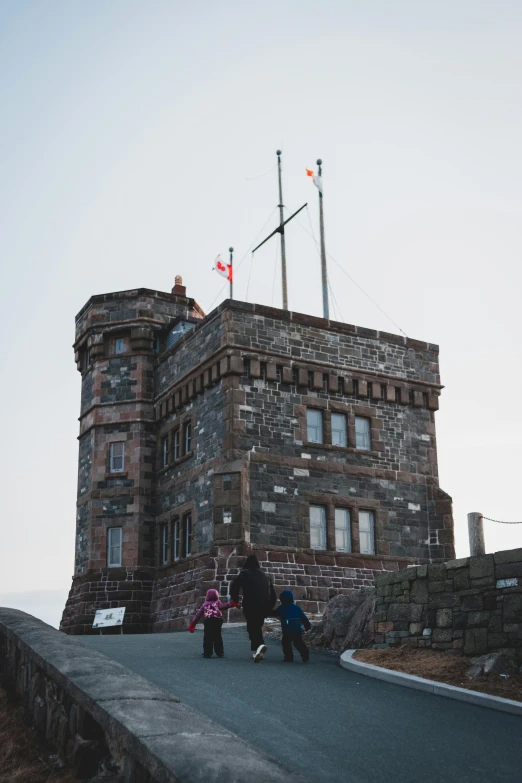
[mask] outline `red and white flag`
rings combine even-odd
[[[222,260],[220,254],[215,258],[215,264],[213,268],[216,271],[222,276],[226,278],[231,284],[233,280],[233,269],[231,264],[225,263]]]
[[[322,195],[322,177],[314,174],[313,170],[310,170],[306,169],[306,175],[312,177],[313,182],[320,192]]]

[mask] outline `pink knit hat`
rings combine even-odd
[[[207,592],[206,597],[206,601],[211,602],[218,601],[219,599],[219,595],[216,589],[209,589]]]

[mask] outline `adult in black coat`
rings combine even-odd
[[[256,555],[250,555],[246,558],[243,568],[231,584],[230,591],[231,600],[238,602],[240,590],[242,594],[242,607],[246,620],[247,630],[250,640],[254,661],[259,663],[267,649],[263,638],[262,629],[266,616],[270,615],[275,605],[277,598],[272,580],[261,569]]]

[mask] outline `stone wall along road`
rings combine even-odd
[[[505,650],[522,662],[522,548],[409,568],[378,577],[375,622],[375,643],[394,646],[405,645],[443,650],[456,649],[467,655],[480,655],[500,649]]]
[[[0,675],[7,686],[15,690],[43,738],[65,759],[79,777],[88,778],[106,770],[109,783],[215,783],[271,783],[306,783],[304,778],[296,776],[251,747],[234,734],[180,702],[178,698],[98,652],[91,650],[26,613],[12,609],[0,608]]]

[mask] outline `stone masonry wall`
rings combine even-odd
[[[409,407],[382,399],[357,399],[347,384],[330,391],[308,388],[308,380],[285,383],[282,374],[278,372],[272,379],[241,377],[240,382],[241,403],[237,406],[241,427],[240,446],[251,451],[251,507],[250,526],[252,543],[292,546],[308,546],[309,503],[348,507],[352,510],[352,551],[357,552],[357,508],[369,508],[376,513],[378,525],[377,554],[406,556],[428,561],[454,557],[451,499],[438,486],[434,414],[425,408]],[[325,444],[306,442],[306,408],[323,410]],[[344,413],[348,426],[348,445],[343,447],[329,445],[331,413]],[[370,451],[356,450],[354,424],[357,415],[371,419],[372,446]],[[252,371],[252,362],[245,358],[246,374]]]
[[[411,558],[417,562],[424,562],[444,556],[440,551],[443,537],[447,532],[453,555],[451,501],[439,488],[404,482],[381,478],[374,470],[366,472],[340,465],[333,471],[326,462],[295,458],[274,458],[269,455],[252,455],[250,467],[251,506],[250,523],[251,544],[302,547],[310,547],[310,504],[325,506],[327,521],[327,550],[335,550],[334,515],[336,508],[346,508],[350,511],[352,556],[365,557],[359,554],[359,511],[369,509],[375,513],[375,550],[378,556]]]
[[[438,346],[396,335],[332,321],[326,322],[322,319],[298,313],[290,313],[269,307],[228,300],[220,306],[219,311],[227,310],[227,321],[228,345],[273,354],[278,353],[282,359],[299,359],[366,372],[390,375],[401,379],[440,385],[438,361]]]
[[[223,601],[229,596],[230,583],[239,572],[246,556],[252,553],[256,554],[262,567],[272,578],[278,595],[283,589],[291,589],[303,610],[313,615],[322,613],[327,602],[335,595],[373,586],[376,577],[384,572],[398,570],[406,565],[407,559],[388,558],[376,556],[353,557],[339,553],[318,552],[310,549],[299,549],[249,546],[242,541],[235,545],[216,546],[202,555],[194,555],[181,564],[172,564],[157,570],[153,590],[151,609],[151,630],[155,632],[182,630],[186,628],[197,608],[201,605],[209,588],[218,589]],[[241,610],[228,610],[228,622],[245,621]]]
[[[61,630],[68,634],[79,635],[95,633],[92,628],[93,621],[96,611],[124,606],[126,609],[124,625],[125,633],[147,633],[150,629],[150,609],[155,569],[130,568],[105,568],[74,577],[61,623]],[[105,628],[104,633],[121,633],[121,628]]]
[[[219,385],[196,398],[185,407],[181,413],[173,412],[164,422],[159,433],[158,441],[160,447],[164,437],[169,438],[169,465],[158,470],[156,488],[156,517],[157,528],[169,523],[173,517],[191,510],[194,536],[193,552],[209,549],[214,540],[212,495],[213,485],[209,472],[212,468],[212,462],[221,452],[220,444],[224,436],[224,426],[222,418],[222,411],[226,401],[225,393]],[[177,431],[182,442],[185,422],[190,422],[192,427],[191,450],[189,454],[181,454],[178,460],[174,460],[172,440]]]
[[[522,660],[522,548],[439,563],[423,565],[381,576],[376,580],[377,590],[375,625],[375,645],[426,647],[442,650],[456,649],[467,655],[479,655],[499,649],[506,650]]]
[[[451,498],[439,488],[434,413],[438,406],[440,383],[437,346],[335,323],[325,330],[323,320],[291,313],[285,318],[276,309],[231,302],[225,314],[227,347],[241,352],[236,365],[242,372],[232,408],[239,452],[250,453],[250,542],[282,546],[309,546],[309,504],[324,505],[333,516],[335,506],[350,507],[352,518],[352,553],[358,552],[358,509],[374,510],[377,526],[377,554],[417,558],[418,563],[454,557],[453,526]],[[306,420],[308,408],[322,411],[324,442],[320,444],[308,442]],[[370,419],[372,447],[366,451],[355,447],[355,416]],[[334,412],[346,416],[348,441],[345,448],[332,444],[331,418]]]

